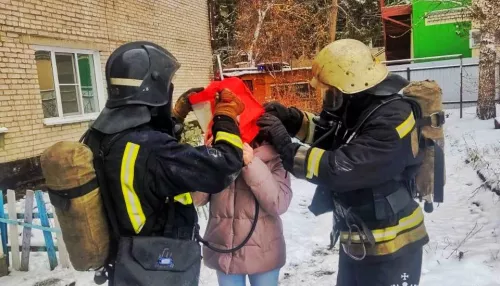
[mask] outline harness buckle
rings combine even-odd
[[[445,115],[443,111],[439,111],[437,112],[432,113],[429,115],[430,121],[430,127],[436,129],[440,128],[444,125],[445,121]],[[436,118],[436,124],[433,124],[433,120],[432,119],[433,117]]]

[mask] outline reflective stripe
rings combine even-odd
[[[174,197],[174,201],[178,202],[184,205],[189,205],[193,203],[192,197],[191,196],[189,192],[188,193],[184,193],[176,196]]]
[[[307,173],[306,178],[311,179],[315,176],[319,176],[319,167],[322,156],[324,154],[325,150],[317,148],[312,148],[311,152],[309,153],[307,167]]]
[[[412,131],[414,126],[415,126],[415,119],[413,113],[414,112],[411,112],[407,119],[402,123],[398,126],[397,125],[396,130],[398,133],[400,138],[404,138],[406,135]]]
[[[295,137],[296,138],[303,142],[307,144],[311,144],[314,142],[312,142],[314,135],[315,128],[315,124],[313,120],[314,116],[315,115],[307,112],[301,112],[303,113],[303,117],[302,121],[301,126]]]
[[[314,132],[315,134],[316,125],[313,120],[314,116],[314,114],[306,112],[304,112],[308,119],[308,128],[306,137],[304,141],[303,142],[307,144],[312,144],[314,139]]]
[[[411,229],[423,223],[424,219],[424,216],[421,208],[419,206],[412,214],[399,220],[398,224],[395,226],[389,227],[382,229],[372,230],[372,232],[376,242],[382,242],[392,240],[396,238],[398,234],[406,230]],[[361,241],[359,234],[354,231],[351,235],[351,242],[356,243],[360,243]],[[341,231],[340,238],[342,242],[349,240],[349,232]],[[363,240],[366,241],[366,239]]]
[[[111,85],[128,86],[136,87],[140,87],[142,84],[143,80],[136,79],[122,78],[111,78],[110,81]]]
[[[385,242],[377,243],[372,248],[365,244],[366,255],[372,256],[393,254],[402,248],[406,246],[421,240],[427,236],[427,232],[424,223],[422,223],[416,228],[398,235],[395,239]],[[345,251],[349,250],[352,255],[359,256],[363,255],[364,249],[363,245],[359,243],[352,243],[349,247],[342,241],[342,245]]]
[[[140,232],[144,225],[146,220],[141,204],[135,190],[134,185],[134,181],[135,165],[138,154],[140,147],[139,145],[129,142],[128,142],[125,149],[122,160],[120,178],[122,191],[128,215],[134,230],[137,235]]]
[[[224,141],[225,141],[236,147],[241,149],[243,148],[243,144],[241,138],[238,136],[234,134],[222,131],[218,131],[216,135],[215,142],[213,143],[216,143],[221,140]]]

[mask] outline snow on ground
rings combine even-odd
[[[498,196],[487,190],[480,188],[482,183],[478,178],[471,164],[465,164],[471,147],[482,151],[499,143],[500,137],[500,130],[493,130],[493,121],[480,121],[475,118],[475,109],[465,109],[464,119],[459,119],[457,111],[447,111],[450,115],[446,127],[447,181],[444,204],[435,207],[434,213],[426,215],[426,224],[432,241],[425,248],[421,285],[432,286],[450,285],[457,286],[487,286],[500,285],[500,205]],[[287,265],[281,270],[280,285],[335,285],[338,256],[338,246],[332,251],[327,250],[331,225],[331,215],[327,214],[316,218],[307,209],[314,191],[314,186],[304,181],[293,180],[294,197],[289,210],[283,217],[287,248]],[[46,253],[32,253],[30,263],[30,272],[13,272],[7,277],[0,278],[0,285],[33,285],[37,282],[47,279],[61,279],[60,284],[45,284],[48,285],[64,285],[75,280],[77,286],[92,286],[93,274],[58,268],[50,273],[48,269],[48,261]],[[203,267],[200,286],[217,286],[216,272]],[[41,231],[33,230],[35,241],[42,241]]]

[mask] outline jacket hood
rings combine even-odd
[[[262,145],[254,149],[254,156],[258,157],[260,159],[265,163],[266,163],[278,157],[279,157],[279,155],[276,150],[273,146],[266,142],[265,141]]]

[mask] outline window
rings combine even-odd
[[[481,36],[480,30],[476,29],[472,29],[469,31],[470,35],[469,39],[470,47],[471,49],[476,48],[478,48],[480,44]]]
[[[313,98],[314,94],[310,88],[309,83],[301,82],[299,83],[294,83],[284,84],[272,85],[271,88],[271,92],[273,96],[287,97],[288,96],[296,96],[303,99],[308,99]]]
[[[253,91],[253,81],[251,80],[243,80],[244,83],[251,92],[253,93],[254,89]]]
[[[310,87],[309,83],[300,83],[295,85],[295,90],[297,95],[302,98],[307,98],[311,97]]]
[[[102,108],[105,100],[102,82],[101,78],[99,54],[98,52],[84,50],[77,50],[49,47],[36,47],[35,58],[42,102],[42,106],[45,125],[51,125],[86,121],[95,119]]]
[[[471,29],[469,32],[469,40],[470,48],[473,49],[478,48],[480,47],[481,39],[481,33],[480,29]],[[495,40],[496,38],[495,44],[498,46],[500,46],[500,30],[495,32]]]

